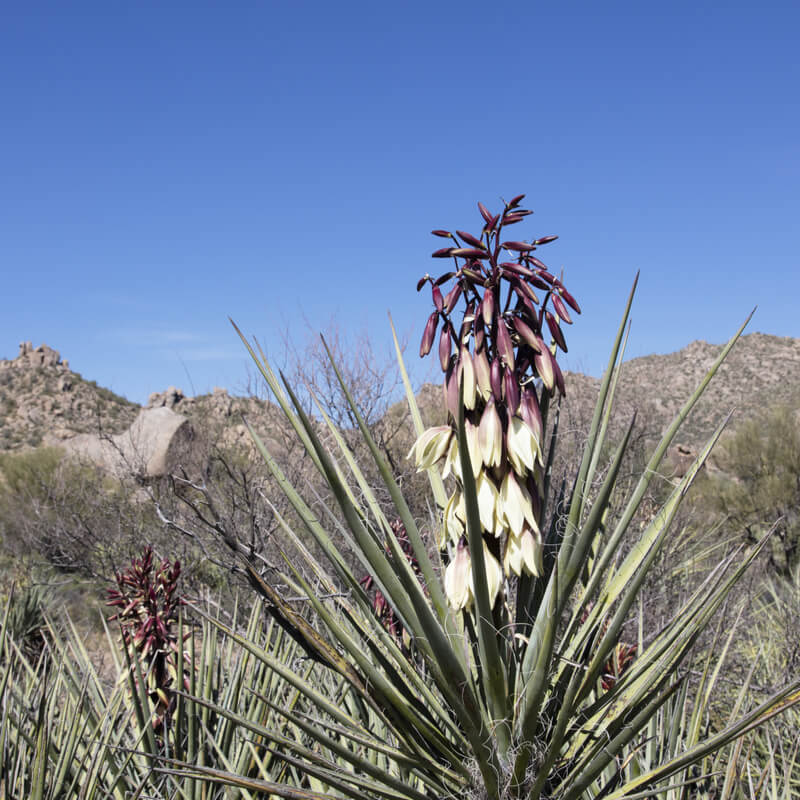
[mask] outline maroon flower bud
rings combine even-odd
[[[547,389],[552,392],[555,385],[555,379],[553,365],[554,361],[548,348],[543,345],[540,352],[534,354],[534,365],[537,373],[542,380]]]
[[[452,234],[445,230],[437,229],[430,232],[434,235],[443,238],[452,238]]]
[[[518,317],[514,317],[513,322],[515,329],[522,340],[535,351],[539,352],[539,343],[540,341],[534,332],[523,320]]]
[[[453,271],[442,274],[434,283],[435,286],[440,286],[450,280],[455,274]]]
[[[538,277],[545,281],[551,285],[555,283],[555,277],[545,269],[540,269],[537,270]]]
[[[503,395],[502,367],[499,359],[493,359],[490,366],[490,381],[492,393],[498,403],[502,399]]]
[[[447,258],[451,256],[454,248],[450,247],[446,247],[437,250],[432,253],[432,258]]]
[[[534,249],[534,245],[516,241],[508,241],[502,243],[501,247],[511,251],[522,252],[526,252]]]
[[[555,310],[559,318],[568,324],[572,324],[572,320],[561,297],[557,294],[553,292],[551,299]]]
[[[462,293],[462,288],[460,283],[456,283],[444,298],[444,309],[446,313],[451,313]]]
[[[547,266],[540,260],[536,257],[531,254],[527,254],[527,261],[531,263],[535,266],[543,270],[547,271]]]
[[[417,291],[419,292],[430,278],[431,277],[427,274],[419,280],[417,284]]]
[[[478,208],[487,225],[491,223],[493,219],[493,216],[488,210],[482,203],[478,202]]]
[[[477,386],[482,396],[486,401],[492,393],[491,372],[486,351],[478,346],[476,341],[476,352],[473,361]]]
[[[460,270],[460,274],[466,278],[474,285],[483,285],[485,280],[484,276],[478,271],[464,267]]]
[[[538,246],[544,245],[558,239],[558,235],[549,235],[535,240],[534,244]]]
[[[520,214],[511,213],[504,216],[503,221],[504,227],[521,221],[525,217]]]
[[[504,372],[503,378],[505,393],[505,398],[506,406],[510,415],[515,414],[519,406],[520,400],[520,389],[517,377],[513,369],[506,368]]]
[[[571,294],[561,285],[558,290],[561,296],[564,300],[576,313],[580,314],[581,310],[577,302]]]
[[[461,237],[465,241],[469,244],[478,249],[485,250],[485,245],[481,241],[481,240],[472,235],[467,232],[462,231],[458,230],[457,235]]]
[[[429,317],[424,330],[420,347],[420,357],[424,357],[430,352],[435,336],[438,323],[438,312],[434,311]]]
[[[528,282],[532,286],[545,291],[548,291],[551,287],[537,276],[533,276],[535,277],[530,278]]]
[[[497,324],[496,343],[498,354],[503,358],[508,369],[514,370],[514,350],[504,317],[499,317]]]
[[[514,197],[508,204],[508,208],[515,208],[524,198],[526,194],[521,194]]]
[[[545,316],[547,324],[553,338],[557,345],[563,352],[567,353],[567,347],[559,323],[551,312],[546,311]]]
[[[542,441],[542,419],[536,393],[527,388],[523,389],[520,404],[520,415],[523,420],[535,435],[540,442]]]
[[[529,215],[533,214],[534,211],[516,208],[512,210],[510,208],[504,217],[504,224],[508,224],[508,219],[511,217],[515,217],[521,219]]]
[[[432,288],[432,299],[437,311],[440,312],[443,310],[443,299],[441,291],[438,286],[434,285]]]
[[[444,384],[444,393],[445,405],[451,415],[458,420],[459,412],[459,389],[458,378],[456,369],[451,369],[447,378]]]
[[[489,255],[484,249],[470,248],[453,248],[449,254],[458,257],[469,259],[485,259],[489,257]]]
[[[494,294],[491,288],[484,293],[481,305],[482,318],[487,327],[491,326],[494,315],[495,304],[494,303]]]
[[[499,265],[503,270],[518,275],[528,278],[531,278],[535,276],[534,272],[521,264],[513,262],[504,262]]]
[[[447,369],[450,358],[451,348],[451,335],[449,326],[445,325],[441,333],[439,343],[439,354],[441,367],[443,371]]]
[[[519,280],[514,280],[513,285],[514,289],[519,295],[527,297],[533,303],[538,304],[539,300],[531,285],[527,282]]]

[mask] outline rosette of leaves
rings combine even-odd
[[[164,558],[156,565],[152,548],[147,545],[141,557],[132,559],[130,566],[115,575],[117,587],[108,589],[106,605],[120,609],[108,619],[118,621],[126,653],[133,653],[135,661],[131,666],[132,673],[143,677],[155,709],[152,721],[154,729],[159,731],[168,719],[172,707],[174,689],[180,684],[188,685],[182,665],[177,664],[178,636],[175,630],[182,599],[178,593],[178,582],[181,570],[180,561],[171,562]]]
[[[480,382],[474,321],[491,285],[489,249],[500,270],[530,280],[531,260],[499,262],[493,215],[485,213],[486,228],[477,244],[458,234],[476,252],[445,253],[468,262],[449,276],[476,288],[466,288],[468,337],[451,327],[454,285],[429,325],[448,328],[442,348],[450,416],[447,447],[429,465],[434,515],[423,525],[413,517],[389,466],[341,378],[343,391],[394,506],[389,517],[341,434],[322,411],[312,419],[287,381],[241,336],[312,463],[329,485],[337,507],[325,508],[290,484],[266,444],[251,430],[255,443],[292,507],[291,517],[273,511],[286,541],[285,565],[261,572],[245,551],[238,556],[269,611],[316,666],[312,675],[279,672],[303,698],[304,708],[275,706],[303,737],[292,742],[260,726],[257,735],[303,779],[277,786],[249,782],[233,769],[207,776],[207,780],[290,798],[516,798],[568,800],[649,796],[668,789],[691,767],[800,699],[800,680],[792,683],[755,708],[745,708],[711,736],[698,735],[658,752],[633,771],[630,758],[657,715],[679,696],[692,703],[687,661],[699,637],[763,545],[734,552],[687,596],[664,629],[646,632],[633,655],[619,648],[641,592],[669,536],[671,521],[722,429],[722,424],[664,503],[644,526],[632,524],[671,441],[742,331],[733,337],[666,432],[617,516],[610,517],[609,505],[634,423],[603,462],[633,291],[628,300],[601,386],[580,464],[569,486],[551,487],[547,479],[551,465],[556,426],[542,426],[527,489],[541,537],[541,561],[521,573],[512,594],[505,573],[486,569],[493,541],[507,543],[511,502],[487,521],[476,476],[488,466],[481,446],[470,445],[469,423],[475,428]],[[519,473],[507,438],[524,395],[536,389],[540,413],[558,383],[551,344],[538,344],[546,329],[557,346],[560,327],[554,295],[567,302],[555,279],[547,282],[555,328],[522,288],[483,320],[486,356],[502,374],[488,384],[504,436],[488,477]],[[460,472],[463,530],[457,543],[469,549],[470,606],[450,602],[438,543],[448,538],[446,512],[449,501],[437,464],[454,441],[457,452],[449,467]],[[413,661],[373,611],[372,600],[344,551],[353,552],[413,642]],[[398,358],[418,436],[425,433],[397,345]],[[413,567],[389,519],[400,518],[417,565]],[[245,714],[227,712],[233,728],[255,731]],[[535,346],[523,345],[515,318],[530,326]],[[267,663],[270,656],[237,635],[236,642]],[[338,682],[338,703],[319,689]],[[304,544],[311,537],[325,557],[320,561]],[[201,773],[185,762],[171,765],[201,779]],[[514,201],[505,207],[506,224],[516,221]],[[476,389],[471,394],[468,362],[474,366]],[[533,306],[517,309],[520,290]],[[491,398],[481,393],[481,420]],[[533,247],[522,242],[516,253],[530,254]],[[426,330],[423,352],[435,335]],[[483,274],[474,269],[474,261],[487,265]]]

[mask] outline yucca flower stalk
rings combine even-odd
[[[565,393],[564,380],[556,358],[557,349],[567,350],[561,323],[572,324],[571,312],[580,313],[579,305],[560,280],[552,274],[534,252],[558,237],[546,236],[528,242],[507,239],[505,229],[533,213],[519,206],[525,195],[517,195],[494,215],[481,203],[477,204],[484,223],[479,236],[463,231],[433,230],[434,235],[451,240],[453,245],[434,251],[433,258],[453,258],[453,269],[435,278],[427,274],[417,284],[418,291],[430,283],[434,308],[425,326],[420,347],[420,356],[429,354],[438,336],[438,356],[444,375],[443,389],[449,424],[424,431],[411,450],[420,469],[442,468],[443,478],[453,472],[457,484],[445,507],[440,547],[447,547],[450,557],[444,581],[449,601],[456,610],[473,607],[474,593],[458,435],[461,414],[477,493],[483,555],[492,609],[504,599],[503,576],[538,577],[544,573],[541,525],[544,427],[551,398]]]
[[[152,547],[146,546],[140,558],[133,558],[129,566],[115,575],[116,587],[108,588],[106,605],[120,609],[109,617],[109,621],[118,621],[126,653],[132,653],[136,661],[130,665],[132,676],[142,675],[155,706],[152,722],[154,730],[159,731],[168,723],[174,702],[174,689],[180,686],[188,688],[188,680],[184,675],[183,664],[178,663],[178,636],[176,629],[180,608],[184,601],[178,592],[178,583],[182,567],[177,559],[173,564],[166,558],[156,564]]]

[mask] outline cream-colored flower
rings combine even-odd
[[[471,561],[466,543],[463,537],[456,546],[456,551],[453,559],[445,570],[444,581],[445,593],[452,608],[457,611],[470,607],[473,598],[472,589]]]
[[[461,350],[458,369],[459,379],[463,385],[463,398],[465,408],[471,410],[475,408],[477,393],[477,388],[475,371],[472,358],[468,348],[464,347]]]
[[[479,431],[478,427],[472,424],[469,420],[465,420],[465,429],[468,452],[472,469],[473,475],[477,480],[482,467],[482,462]]]
[[[492,479],[487,476],[485,472],[481,472],[476,481],[476,485],[478,505],[481,524],[485,531],[497,534],[501,532],[496,513],[498,500],[498,494],[497,489]]]
[[[503,565],[507,575],[511,572],[519,576],[523,572],[539,578],[544,572],[543,563],[543,549],[541,536],[539,532],[526,527],[520,535],[510,534],[507,539]]]
[[[439,544],[441,550],[444,546],[445,542],[445,536],[449,537],[451,541],[458,542],[464,534],[465,530],[465,511],[463,493],[457,489],[449,499],[445,508],[443,516],[443,532],[441,540]]]
[[[541,460],[541,454],[538,440],[529,427],[517,415],[510,419],[506,437],[508,456],[515,472],[522,476],[533,470],[537,459]]]
[[[429,428],[423,432],[409,451],[408,458],[414,456],[417,467],[419,471],[433,467],[447,452],[452,435],[452,429],[448,426],[439,426]]]
[[[451,439],[447,454],[445,457],[442,473],[442,478],[446,479],[451,472],[461,481],[462,476],[457,437],[454,435]]]
[[[481,455],[484,465],[491,467],[499,466],[502,458],[503,444],[503,434],[501,421],[496,409],[494,402],[490,401],[484,409],[479,426],[479,437],[481,448]]]
[[[483,543],[483,550],[490,606],[494,608],[503,580],[503,571],[499,562],[489,550],[485,540]],[[474,585],[471,590],[474,597]]]
[[[506,475],[501,486],[499,497],[498,514],[508,527],[510,534],[519,535],[526,523],[532,527],[536,527],[536,522],[530,495],[525,487],[518,482],[513,471],[509,471]]]

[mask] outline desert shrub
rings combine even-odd
[[[717,471],[704,483],[702,496],[709,508],[722,515],[729,530],[738,532],[749,541],[759,541],[772,530],[768,550],[771,567],[785,578],[789,578],[800,561],[800,426],[797,407],[780,405],[766,410],[756,418],[743,421],[728,438],[723,440],[716,456]]]
[[[59,448],[39,448],[35,450],[3,454],[0,458],[0,540],[6,551],[28,561],[37,556],[57,569],[103,580],[107,580],[147,542],[164,551],[174,551],[182,558],[190,553],[189,541],[167,542],[164,527],[145,494],[131,481],[113,477],[96,465],[66,457]]]

